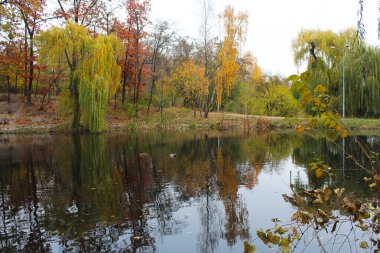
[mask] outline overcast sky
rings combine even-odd
[[[349,27],[356,27],[357,20],[358,0],[265,0],[213,0],[215,12],[217,14],[221,13],[226,5],[232,5],[236,10],[248,12],[249,16],[249,24],[247,38],[245,45],[245,50],[251,51],[258,59],[258,63],[265,72],[275,74],[280,74],[287,76],[303,70],[298,70],[293,63],[293,58],[291,50],[291,41],[295,38],[301,29],[330,29],[337,32]],[[195,39],[199,38],[200,14],[200,0],[151,0],[151,20],[160,19],[170,20],[174,23],[177,30],[181,35],[187,35]],[[364,0],[365,4],[364,9],[364,22],[367,33],[367,40],[370,44],[379,45],[376,32],[377,26],[378,0]],[[218,24],[213,32],[218,34]]]

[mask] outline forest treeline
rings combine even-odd
[[[283,116],[296,116],[304,112],[299,98],[295,97],[288,83],[282,76],[263,73],[254,55],[243,50],[248,27],[248,13],[236,11],[232,6],[227,6],[217,19],[224,32],[219,36],[211,36],[211,30],[216,29],[212,4],[210,0],[200,0],[200,37],[196,39],[179,35],[168,20],[151,20],[150,15],[151,4],[149,0],[104,1],[100,0],[8,0],[0,2],[0,92],[8,95],[2,97],[10,102],[11,93],[24,93],[27,104],[40,103],[42,108],[46,97],[59,96],[60,105],[72,116],[71,126],[77,129],[80,125],[91,131],[102,131],[105,126],[104,118],[108,108],[121,108],[131,117],[150,113],[171,106],[184,106],[200,112],[203,117],[208,117],[208,112],[222,110],[249,114]],[[342,98],[342,74],[345,72],[347,116],[376,117],[380,115],[378,75],[379,49],[367,45],[349,30],[336,34],[330,31],[310,31],[302,31],[293,43],[295,62],[300,65],[306,63],[312,78],[311,86],[322,83],[327,86],[339,109]],[[125,15],[117,14],[122,9]],[[351,48],[344,47],[348,42]],[[36,100],[37,95],[43,99]]]

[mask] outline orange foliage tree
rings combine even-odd
[[[219,62],[220,67],[218,69],[215,76],[216,82],[217,105],[218,107],[221,105],[223,92],[225,92],[229,95],[232,88],[237,82],[237,78],[239,71],[239,67],[238,58],[239,48],[244,41],[246,35],[248,23],[248,15],[245,13],[235,13],[233,6],[227,6],[224,11],[223,15],[225,34],[224,40],[222,46],[217,55],[217,59]]]

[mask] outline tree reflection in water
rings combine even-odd
[[[14,252],[18,251],[29,252],[154,252],[159,251],[168,237],[177,236],[180,242],[188,237],[184,231],[195,223],[199,224],[196,233],[194,245],[186,245],[184,252],[197,252],[242,251],[242,241],[250,240],[255,231],[251,231],[255,214],[248,209],[248,201],[255,201],[246,198],[241,189],[253,190],[258,183],[262,172],[270,175],[281,173],[281,162],[291,156],[295,165],[306,167],[312,157],[320,157],[336,168],[340,168],[342,159],[338,147],[329,144],[324,137],[278,133],[269,133],[247,136],[243,134],[197,133],[161,133],[66,136],[10,137],[9,144],[0,143],[0,188],[1,192],[0,229],[0,251]],[[361,186],[352,182],[362,174],[354,170],[347,170],[345,179],[338,182],[348,189]],[[308,173],[309,180],[297,182],[312,184],[316,187],[324,184],[323,179],[316,179],[312,173]],[[195,206],[198,213],[190,213],[197,221],[177,215],[182,210],[187,210]],[[378,137],[360,137],[380,150]],[[346,146],[349,152],[356,153],[348,138]],[[78,206],[78,212],[70,213],[67,208],[73,205]],[[177,153],[175,160],[169,157],[169,153]],[[173,252],[177,252],[179,248],[173,247]],[[346,167],[353,168],[348,161]],[[185,247],[179,243],[176,247]],[[360,189],[365,192],[369,189]]]

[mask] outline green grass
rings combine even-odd
[[[344,125],[349,128],[354,130],[356,129],[367,130],[376,129],[380,129],[380,119],[372,119],[354,118],[344,118],[343,121]]]

